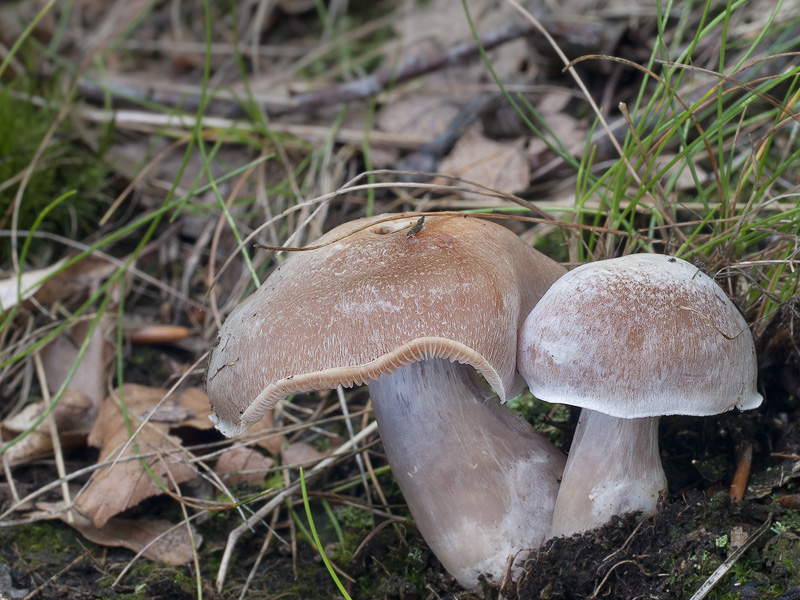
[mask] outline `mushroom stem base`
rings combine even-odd
[[[552,512],[565,459],[563,453],[537,433],[518,415],[498,403],[471,367],[437,358],[402,367],[394,374],[382,377],[369,385],[381,438],[392,470],[421,534],[447,570],[465,587],[477,587],[479,573],[489,573],[499,580],[509,556],[522,549],[538,547],[550,529]]]
[[[609,521],[613,516],[640,510],[644,516],[653,516],[656,512],[659,494],[667,489],[666,477],[661,464],[658,447],[658,418],[621,419],[586,409],[581,414],[566,465],[554,512],[551,537],[567,536],[599,526]]]

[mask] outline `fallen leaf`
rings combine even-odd
[[[575,155],[579,154],[585,146],[586,130],[577,119],[563,112],[543,114],[548,128],[552,131],[552,135],[546,134],[551,144],[557,147],[559,145],[553,140],[559,140],[561,144]],[[537,138],[531,138],[528,147],[528,154],[533,165],[537,168],[556,157],[550,149],[543,139]]]
[[[493,69],[497,77],[507,81],[519,76],[526,64],[530,59],[530,49],[527,39],[520,38],[501,45],[490,52],[489,55]],[[530,79],[534,78],[534,73],[528,71],[525,76]],[[537,62],[533,61],[531,65],[535,66]]]
[[[19,302],[27,299],[31,297],[40,289],[43,284],[42,280],[53,274],[60,269],[64,261],[62,260],[49,267],[23,272],[19,279],[16,275],[0,280],[0,308],[5,311],[13,307]]]
[[[103,333],[109,323],[109,319],[101,318],[91,335],[87,348],[68,385],[68,389],[84,393],[92,402],[95,409],[99,409],[101,403],[106,394],[106,381],[114,356],[114,345],[105,339]],[[50,393],[54,394],[63,384],[78,357],[79,350],[87,336],[91,325],[90,321],[82,321],[75,324],[44,347],[41,354]]]
[[[481,124],[476,124],[467,131],[444,161],[439,165],[438,171],[443,174],[454,175],[503,192],[516,193],[525,190],[529,185],[530,170],[528,158],[521,140],[497,141],[486,138],[481,132]],[[487,199],[485,195],[465,193],[465,197]],[[454,185],[464,188],[473,187],[456,181]]]
[[[113,466],[101,468],[95,472],[87,487],[79,497],[76,502],[92,519],[96,527],[101,527],[113,516],[137,504],[146,498],[163,493],[161,487],[154,481],[141,464],[142,459],[163,486],[169,489],[196,476],[197,471],[191,464],[191,456],[182,448],[180,438],[168,434],[169,426],[162,423],[149,422],[141,428],[133,443],[129,443],[129,435],[118,398],[118,391],[103,402],[88,440],[90,445],[100,448],[99,462],[118,460]],[[164,395],[162,390],[127,383],[123,388],[123,394],[132,430],[136,431],[143,421],[143,416],[153,411]],[[129,460],[137,454],[137,447],[140,454],[156,453],[146,458]]]
[[[196,550],[202,542],[202,537],[192,526],[191,535],[184,524],[176,525],[167,521],[145,517],[134,520],[114,517],[109,519],[103,527],[97,528],[89,516],[78,508],[73,508],[68,511],[64,509],[63,505],[51,503],[37,503],[35,507],[45,512],[42,517],[52,519],[58,519],[68,524],[80,532],[85,538],[98,545],[112,547],[123,547],[138,553],[143,550],[142,555],[151,560],[173,566],[180,566],[188,563],[193,559],[192,544]]]
[[[426,135],[435,136],[443,132],[451,121],[458,115],[460,108],[458,104],[443,94],[426,96],[415,93],[393,100],[382,108],[376,119],[376,124],[379,129],[388,133]]]
[[[326,454],[317,450],[309,444],[304,442],[296,442],[281,450],[282,463],[285,465],[291,465],[302,466],[305,468],[312,466],[324,458]]]
[[[174,393],[169,400],[154,410],[149,412],[150,418],[153,422],[168,424],[170,428],[183,427],[189,427],[200,430],[208,430],[213,428],[213,424],[210,419],[211,409],[207,394],[202,388],[187,388]],[[144,388],[141,392],[147,390],[152,396],[149,402],[154,406],[158,404],[165,394],[164,390],[157,388]]]
[[[246,482],[253,485],[257,485],[265,479],[269,470],[274,464],[274,460],[250,448],[239,446],[230,449],[220,454],[214,469],[216,473],[220,475],[225,483],[231,485],[242,482]]]
[[[256,423],[245,433],[235,439],[252,441],[258,446],[266,450],[273,456],[278,456],[283,446],[284,436],[276,432],[274,422],[274,415],[273,411],[268,411],[261,420]]]
[[[92,401],[83,393],[68,389],[62,396],[50,415],[55,419],[62,448],[71,449],[84,445],[96,413]],[[11,465],[23,464],[42,457],[51,456],[53,452],[52,437],[48,423],[45,419],[32,431],[5,452],[4,456]],[[8,441],[29,428],[45,411],[47,407],[44,401],[38,401],[23,408],[19,413],[5,420],[0,424],[4,440]]]
[[[449,0],[430,0],[421,4],[409,4],[410,9],[399,14],[392,27],[402,35],[405,55],[421,53],[420,46],[424,47],[429,45],[433,50],[440,50],[452,47],[459,43],[472,41],[469,28],[460,26],[465,22],[464,8],[461,2],[453,2]],[[472,19],[478,31],[484,32],[492,30],[506,24],[509,20],[520,18],[510,3],[488,3],[482,0],[467,0],[467,4]]]
[[[87,256],[76,263],[66,268],[60,268],[61,262],[55,275],[46,282],[42,286],[36,293],[36,298],[43,306],[50,306],[59,302],[63,302],[76,295],[87,296],[96,290],[116,269],[115,265],[104,259],[91,256]]]

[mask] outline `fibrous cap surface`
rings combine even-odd
[[[529,247],[508,229],[485,220],[455,216],[428,216],[418,233],[407,235],[418,219],[414,216],[395,215],[392,221],[383,216],[349,222],[331,231],[315,243],[324,247],[294,254],[228,317],[213,348],[207,371],[207,386],[218,429],[227,435],[237,435],[261,418],[275,403],[293,393],[361,384],[416,361],[436,357],[468,364],[480,372],[503,400],[515,385],[516,330],[537,300],[564,271],[562,267]]]
[[[673,414],[702,415],[716,414],[733,408],[750,409],[760,405],[761,397],[756,390],[757,364],[753,340],[745,320],[719,286],[701,270],[683,260],[660,255],[640,254],[586,264],[561,277],[546,293],[527,318],[520,334],[518,367],[534,395],[543,400],[579,406],[624,419]]]

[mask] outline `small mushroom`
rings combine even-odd
[[[315,243],[321,248],[293,255],[227,318],[208,363],[207,386],[217,428],[229,437],[241,433],[287,396],[301,392],[368,383],[386,456],[420,531],[445,568],[464,586],[476,586],[479,573],[501,574],[509,555],[542,542],[548,531],[565,457],[517,415],[495,401],[490,388],[504,401],[525,387],[515,368],[517,331],[524,318],[551,283],[565,272],[562,267],[529,247],[506,228],[484,220],[459,216],[428,216],[423,223],[411,215],[356,220],[334,229]]]
[[[554,512],[552,536],[568,535],[601,525],[615,515],[638,510],[648,516],[655,514],[659,494],[668,488],[658,452],[658,418],[662,415],[712,415],[735,408],[752,409],[763,400],[756,390],[757,365],[753,340],[745,320],[719,286],[709,277],[682,259],[643,254],[585,264],[568,273],[552,286],[526,319],[519,338],[518,367],[536,398],[583,408],[572,444]]]

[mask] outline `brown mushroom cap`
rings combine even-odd
[[[748,409],[758,406],[762,400],[756,389],[757,364],[753,340],[745,320],[719,286],[700,270],[683,260],[659,255],[638,254],[584,265],[568,273],[553,285],[530,314],[520,334],[519,367],[533,394],[544,400],[579,406],[624,419],[674,414],[703,416],[720,413],[733,408]]]
[[[443,358],[474,366],[504,401],[516,387],[515,375],[516,333],[519,325],[553,280],[564,272],[562,267],[529,247],[508,229],[483,219],[447,215],[427,217],[420,232],[408,236],[418,217],[398,215],[389,221],[386,215],[345,223],[316,241],[323,248],[294,254],[227,318],[212,351],[207,370],[207,386],[218,429],[230,437],[244,431],[280,400],[293,393],[360,384],[424,358]]]

